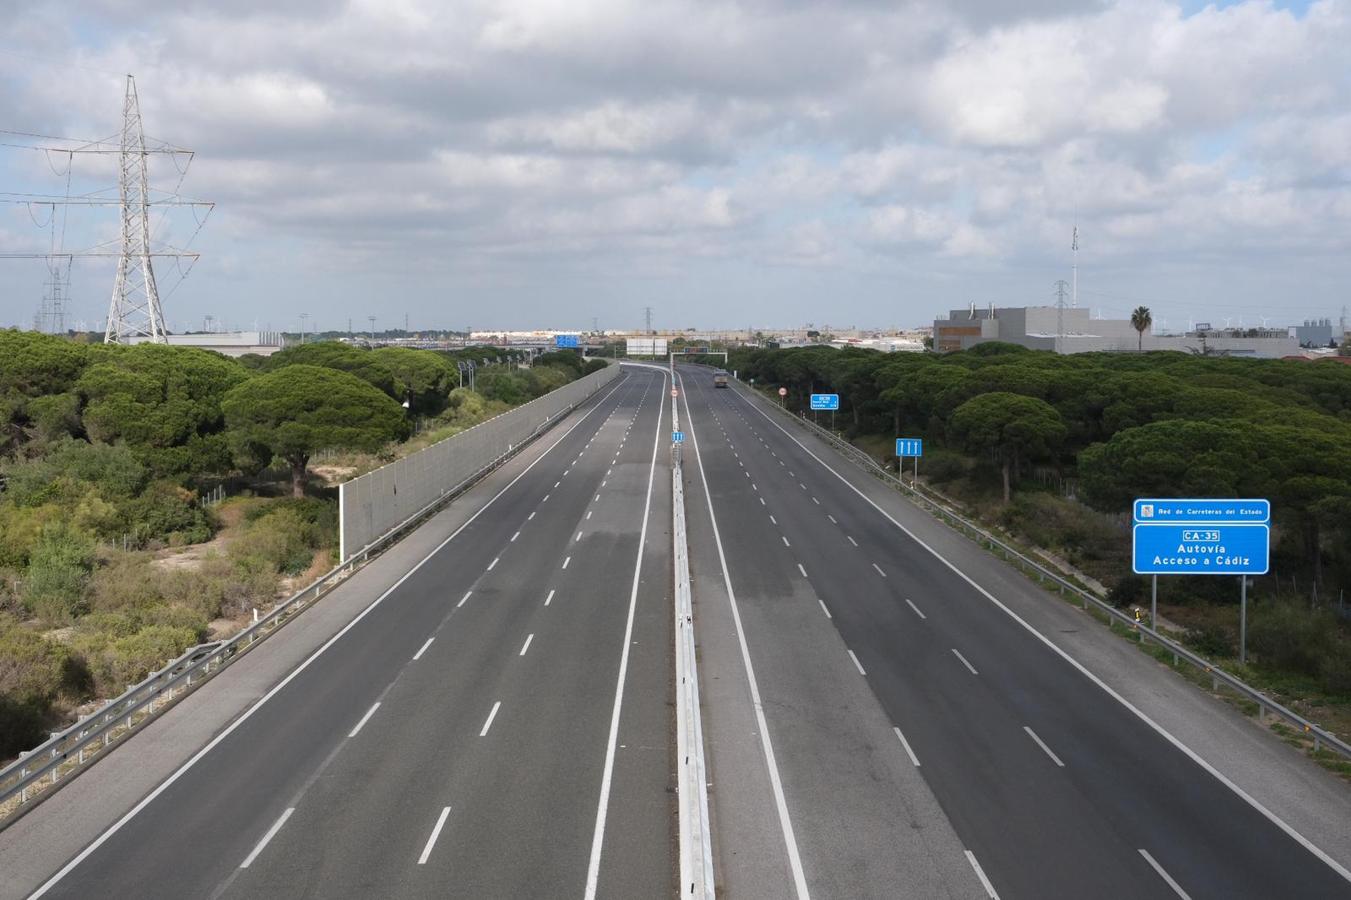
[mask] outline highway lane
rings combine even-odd
[[[704,455],[720,516],[752,509],[730,533],[728,553],[798,577],[792,595],[798,610],[810,604],[838,630],[856,673],[867,682],[899,730],[896,752],[916,761],[959,835],[1000,896],[1176,897],[1175,883],[1191,897],[1347,896],[1347,882],[1154,731],[901,531],[732,391],[714,391],[705,372],[684,372],[693,421],[718,437],[705,445]],[[812,860],[805,860],[809,884],[813,881]]]
[[[660,605],[669,581],[668,505],[647,484],[662,485],[665,383],[660,373],[636,369],[576,420],[552,449],[473,521],[109,838],[74,865],[46,896],[88,896],[111,891],[119,896],[580,896],[594,859],[600,897],[668,894],[673,878],[671,838],[674,813],[666,748],[670,629],[665,615],[640,615],[634,574],[659,588],[649,598]],[[593,845],[623,657],[632,686],[619,712],[607,823],[596,853]],[[606,866],[611,845],[625,848],[623,867]],[[657,523],[639,556],[646,522]]]

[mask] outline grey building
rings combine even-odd
[[[1295,336],[1300,347],[1325,348],[1336,344],[1337,330],[1329,317],[1316,320],[1305,320],[1302,325],[1295,326]]]
[[[1037,349],[1063,353],[1167,350],[1258,358],[1277,358],[1298,353],[1297,341],[1284,329],[1231,329],[1195,331],[1180,335],[1155,335],[1151,327],[1139,335],[1128,319],[1091,319],[1089,309],[1059,309],[1055,306],[978,308],[973,305],[967,310],[951,310],[947,318],[934,321],[934,348],[941,352],[965,349],[990,341],[1000,341]]]

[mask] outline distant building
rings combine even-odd
[[[1324,348],[1335,344],[1334,331],[1334,326],[1330,317],[1317,320],[1305,320],[1303,324],[1295,327],[1295,336],[1300,347]]]
[[[1141,336],[1127,319],[1091,319],[1088,309],[1076,308],[1059,309],[1055,306],[978,308],[973,306],[966,310],[951,310],[948,317],[934,322],[934,349],[940,352],[962,350],[991,341],[1001,341],[1036,349],[1062,353],[1103,352],[1125,352],[1165,350],[1258,358],[1278,358],[1296,353],[1299,345],[1286,329],[1245,328],[1216,330],[1204,328],[1183,335],[1155,335],[1151,327]]]
[[[249,354],[268,356],[281,350],[284,345],[284,337],[280,332],[253,331],[249,332],[218,332],[194,334],[167,334],[167,343],[172,346],[194,347],[215,351],[226,356],[237,357]],[[127,343],[146,343],[148,338],[130,338]]]

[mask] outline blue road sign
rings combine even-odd
[[[684,439],[684,435],[683,431],[674,431],[672,437],[673,443],[683,443]]]
[[[1258,575],[1267,573],[1269,566],[1269,526],[1264,524],[1226,524],[1186,525],[1170,524],[1136,524],[1133,529],[1133,569],[1136,574]]]
[[[555,336],[555,344],[557,348],[564,349],[574,349],[579,347],[579,336],[574,334],[560,334]]]
[[[810,400],[811,410],[832,411],[838,410],[840,405],[839,394],[812,394]]]
[[[1208,574],[1231,575],[1265,574],[1269,569],[1270,503],[1266,499],[1183,498],[1151,499],[1136,499],[1133,508],[1133,569],[1138,574]]]
[[[899,457],[922,457],[923,453],[923,440],[918,438],[896,438],[896,455]]]
[[[1270,502],[1265,499],[1226,499],[1205,498],[1201,499],[1136,499],[1133,508],[1133,519],[1136,524],[1175,523],[1195,524],[1210,523],[1233,523],[1266,524],[1270,522]]]

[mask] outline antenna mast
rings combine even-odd
[[[1078,232],[1076,223],[1073,230],[1072,249],[1072,277],[1071,308],[1077,309],[1077,253],[1079,248],[1078,243]]]

